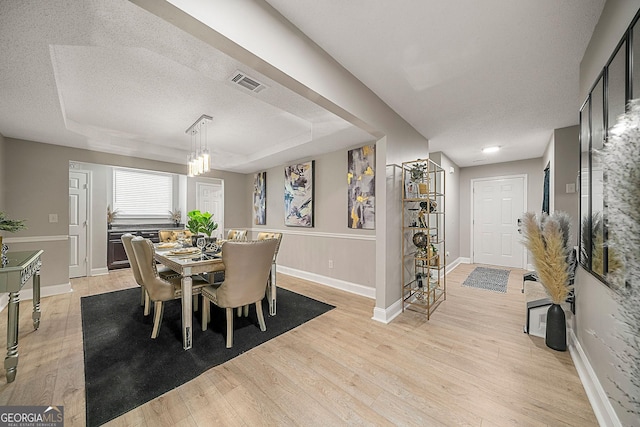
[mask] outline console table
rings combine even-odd
[[[14,382],[17,373],[18,357],[18,334],[19,312],[19,292],[32,276],[33,278],[33,312],[32,316],[34,329],[38,329],[40,322],[40,279],[41,255],[44,250],[34,250],[36,251],[7,252],[8,264],[0,268],[0,293],[9,292],[7,335],[7,355],[4,362],[6,372],[7,382]]]

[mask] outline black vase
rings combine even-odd
[[[546,321],[546,331],[545,342],[548,347],[558,351],[566,351],[567,347],[566,340],[566,322],[564,310],[559,304],[552,304],[548,309]]]

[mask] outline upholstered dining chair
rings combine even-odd
[[[164,302],[182,297],[181,277],[176,277],[165,279],[159,276],[154,257],[154,250],[153,243],[148,239],[138,236],[131,239],[131,245],[134,253],[137,260],[142,283],[146,290],[150,300],[154,303],[154,324],[151,338],[154,339],[158,336],[162,320],[164,307]],[[195,298],[201,293],[201,289],[209,283],[196,277],[192,277],[192,291]]]
[[[230,229],[227,236],[227,240],[247,240],[247,230],[231,229]]]
[[[206,331],[210,317],[210,301],[226,311],[226,347],[231,348],[233,344],[233,310],[251,304],[255,304],[260,330],[266,332],[266,327],[261,302],[264,298],[267,281],[278,240],[272,239],[258,241],[227,241],[222,252],[222,259],[225,266],[225,279],[221,284],[203,287],[201,291],[203,297],[202,320],[202,330]]]
[[[129,233],[121,235],[121,239],[130,265],[130,268],[134,276],[136,282],[141,288],[141,301],[140,305],[144,307],[144,315],[147,316],[150,312],[150,303],[148,295],[142,281],[138,264],[135,254],[131,245],[131,241],[135,236]],[[165,266],[156,266],[160,278],[167,279],[174,277],[179,277],[178,273]]]
[[[276,261],[282,238],[282,233],[272,232],[260,232],[257,236],[257,240],[276,239],[277,242],[267,286],[266,294],[269,301],[270,315],[275,317],[276,313],[277,292],[276,281]]]

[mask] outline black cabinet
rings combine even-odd
[[[149,239],[155,243],[159,243],[158,231],[143,231],[130,230],[126,231],[112,231],[108,232],[107,264],[108,269],[128,268],[130,265],[123,245],[121,239],[121,235],[128,233]]]

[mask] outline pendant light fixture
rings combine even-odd
[[[184,132],[191,137],[191,152],[188,157],[188,171],[187,175],[190,177],[196,176],[210,171],[211,164],[210,166],[211,159],[208,147],[208,123],[212,121],[212,117],[204,114]]]

